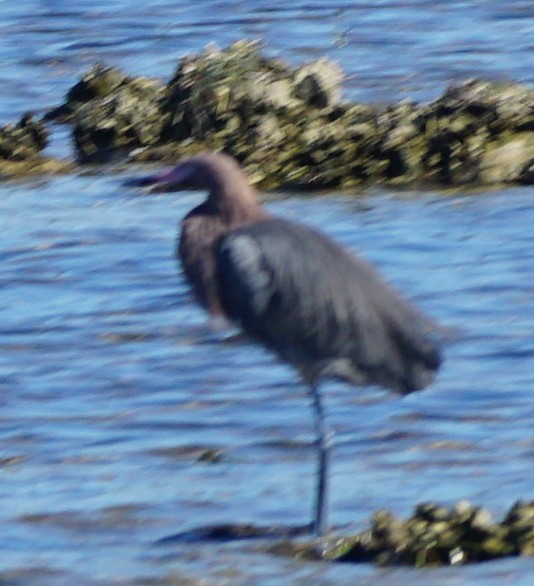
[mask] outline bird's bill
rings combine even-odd
[[[128,187],[146,187],[151,188],[150,191],[171,191],[188,187],[188,180],[191,174],[191,169],[184,165],[180,165],[169,170],[164,171],[151,175],[129,179],[124,183]]]

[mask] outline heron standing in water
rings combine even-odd
[[[314,509],[313,532],[322,537],[327,529],[327,496],[328,466],[332,437],[326,424],[319,384],[323,379],[336,378],[357,386],[375,384],[404,395],[424,388],[431,383],[441,362],[439,349],[433,335],[437,327],[390,287],[371,265],[312,228],[271,215],[259,202],[255,191],[237,162],[224,153],[208,153],[184,160],[171,170],[130,182],[136,185],[184,185],[207,190],[207,199],[187,214],[182,223],[177,253],[196,300],[214,317],[232,320],[249,336],[293,366],[307,385],[313,406],[318,454],[318,470]]]

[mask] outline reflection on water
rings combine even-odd
[[[217,523],[283,524],[297,526],[309,522],[314,470],[311,423],[305,394],[292,371],[257,347],[224,342],[207,328],[204,315],[192,302],[172,256],[177,222],[202,196],[194,194],[142,197],[121,188],[115,176],[93,175],[0,184],[0,290],[0,454],[1,546],[0,582],[10,584],[176,584],[185,576],[232,584],[429,583],[428,575],[409,569],[308,565],[267,555],[260,545],[243,543],[154,546],[161,537]],[[373,510],[385,507],[404,515],[419,501],[470,499],[501,515],[518,497],[532,498],[532,360],[534,353],[534,216],[529,188],[476,196],[428,194],[399,197],[378,191],[362,199],[335,197],[281,199],[269,205],[273,212],[313,224],[378,264],[391,282],[443,323],[461,332],[446,350],[446,363],[432,388],[401,400],[376,390],[356,391],[333,383],[326,387],[329,417],[338,434],[332,472],[331,517],[340,534],[360,530]],[[528,1],[374,2],[235,1],[114,3],[21,0],[0,3],[0,82],[0,125],[28,110],[58,105],[66,90],[91,63],[100,59],[139,74],[169,77],[179,56],[215,40],[222,46],[241,36],[263,38],[270,53],[298,62],[326,54],[340,61],[347,74],[346,89],[351,98],[379,102],[406,97],[429,100],[452,80],[472,75],[532,81],[534,14]],[[527,584],[533,568],[532,560],[516,559],[432,573],[432,584]],[[71,153],[66,129],[56,129],[52,151]]]

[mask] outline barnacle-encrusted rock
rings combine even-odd
[[[520,170],[517,178],[517,182],[528,185],[534,185],[534,157],[524,164]]]
[[[7,125],[0,129],[0,175],[15,176],[42,173],[46,174],[58,172],[66,169],[67,165],[60,161],[56,161],[45,157],[41,154],[48,142],[48,132],[44,123],[35,119],[31,114],[27,112],[17,123]]]
[[[325,58],[296,67],[264,55],[259,42],[239,41],[222,50],[210,45],[203,52],[182,57],[168,85],[145,78],[132,78],[117,69],[95,64],[68,93],[65,103],[44,118],[71,123],[79,162],[99,162],[128,157],[128,161],[159,161],[165,163],[206,150],[226,150],[243,164],[251,180],[263,188],[290,186],[301,188],[346,188],[373,183],[403,185],[432,183],[446,186],[515,183],[534,184],[534,90],[517,84],[470,80],[447,89],[442,96],[425,106],[405,101],[382,108],[345,102],[341,98],[343,72],[337,64]]]
[[[518,501],[510,510],[503,521],[502,525],[507,529],[511,539],[519,551],[520,554],[525,555],[534,556],[534,502],[528,502]]]
[[[420,109],[427,139],[427,147],[424,156],[424,178],[447,184],[479,183],[488,184],[520,181],[526,164],[534,158],[534,91],[518,84],[505,83],[495,83],[474,79],[451,87],[436,101]]]
[[[207,143],[230,152],[243,162],[263,187],[293,185],[303,188],[347,187],[370,182],[403,184],[429,182],[447,185],[514,182],[529,183],[534,159],[533,92],[521,86],[472,80],[449,88],[442,97],[427,105],[404,102],[382,109],[340,102],[342,71],[334,62],[324,59],[293,69],[281,62],[262,57],[259,44],[241,41],[222,51],[213,47],[200,55],[183,58],[170,85],[163,107],[167,115],[162,142],[189,141]]]
[[[161,111],[159,106],[160,88],[154,88],[152,81],[146,80],[146,86],[138,79],[122,87],[109,97],[91,101],[78,107],[74,115],[74,125],[73,134],[79,158],[84,162],[107,161],[115,154],[129,153],[132,149],[158,143],[162,126]]]
[[[10,124],[0,129],[0,159],[19,161],[35,158],[45,148],[48,138],[48,133],[45,126],[42,122],[36,121],[30,113],[26,113],[17,124]]]
[[[67,93],[66,100],[62,105],[49,111],[45,116],[45,120],[56,120],[62,122],[68,122],[72,121],[72,116],[80,105],[99,98],[104,98],[111,95],[125,83],[128,82],[128,76],[117,68],[109,67],[101,63],[97,63],[84,73],[80,79],[75,85],[71,87]]]
[[[341,99],[341,85],[343,78],[343,73],[338,64],[330,60],[324,58],[299,68],[293,73],[294,85],[294,92],[297,97],[307,104],[321,108],[334,105]]]
[[[258,122],[260,116],[292,106],[291,86],[288,81],[290,74],[289,68],[281,62],[263,57],[256,42],[238,41],[222,51],[214,46],[208,46],[203,53],[182,58],[169,84],[163,106],[166,117],[163,138],[167,140],[180,140],[191,138],[203,140],[214,135],[223,139]]]
[[[471,131],[474,128],[486,127],[493,136],[503,132],[534,130],[534,90],[518,84],[506,83],[494,83],[477,79],[471,79],[459,84],[449,87],[444,94],[434,103],[432,108],[438,116],[444,117],[448,115],[457,120],[459,116],[464,116],[463,123],[457,128]]]
[[[79,160],[83,162],[103,162],[136,148],[157,143],[162,129],[162,118],[160,103],[165,86],[158,81],[142,77],[132,78],[117,69],[97,64],[82,76],[81,80],[69,90],[65,104],[48,114],[48,118],[72,123],[74,140]]]
[[[325,59],[295,69],[278,60],[264,57],[257,42],[239,41],[222,50],[210,45],[202,54],[183,57],[169,85],[162,105],[164,121],[161,143],[206,144],[226,150],[244,163],[252,179],[266,187],[275,187],[284,184],[305,184],[317,186],[336,185],[342,177],[334,179],[327,177],[322,169],[313,168],[316,159],[327,160],[333,153],[322,148],[326,144],[346,149],[342,142],[345,129],[340,122],[334,124],[331,114],[340,97],[342,73],[337,65]]]
[[[331,557],[340,562],[364,562],[372,561],[380,565],[405,564],[418,566],[464,564],[514,555],[534,555],[534,502],[523,502],[519,501],[510,510],[501,523],[494,523],[486,510],[463,501],[450,509],[432,503],[418,504],[412,517],[401,521],[385,511],[379,511],[373,517],[370,529],[354,537],[343,540]]]

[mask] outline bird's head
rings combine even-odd
[[[266,213],[258,202],[254,188],[250,186],[245,174],[235,159],[228,155],[218,152],[203,154],[184,160],[174,168],[149,176],[139,178],[128,181],[126,185],[138,187],[148,187],[152,192],[173,191],[181,188],[204,189],[209,192],[206,204],[211,207],[228,223],[242,223],[245,219],[249,221],[265,217]]]
[[[222,153],[206,153],[191,158],[185,159],[173,168],[151,175],[132,179],[126,182],[127,186],[138,187],[148,187],[152,191],[173,191],[181,188],[204,189],[215,193],[229,190],[233,186],[238,186],[242,189],[244,185],[248,185],[246,178],[238,164],[232,157]]]

